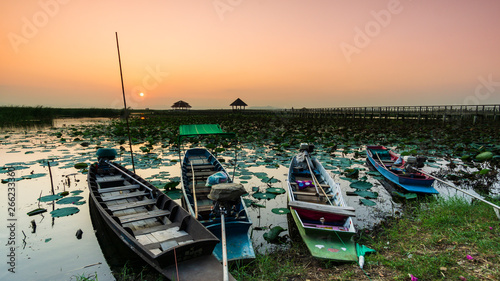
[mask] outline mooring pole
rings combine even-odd
[[[124,111],[126,122],[128,133],[128,135],[130,150],[132,164],[134,174],[135,172],[135,167],[133,155],[132,145],[128,117],[126,101],[123,79],[121,61],[119,46],[118,37],[117,32],[115,32],[117,47],[119,63],[122,90],[124,106]]]

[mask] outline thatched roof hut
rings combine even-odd
[[[229,105],[231,106],[233,110],[239,110],[243,109],[248,105],[244,102],[239,98],[238,98],[231,104]]]
[[[171,106],[173,109],[182,110],[186,110],[192,107],[186,102],[181,100],[182,101],[179,101],[175,103]]]

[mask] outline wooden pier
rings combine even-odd
[[[308,108],[285,110],[288,114],[296,116],[310,118],[330,118],[334,117],[341,118],[380,119],[388,119],[403,120],[407,119],[426,120],[440,120],[444,121],[461,120],[471,120],[473,123],[487,120],[492,121],[496,121],[500,119],[500,105],[442,105],[440,106],[389,106],[367,107],[349,107],[327,108]]]
[[[206,114],[210,115],[225,114],[260,115],[279,116],[283,118],[289,117],[315,119],[340,119],[366,119],[381,120],[385,119],[396,120],[410,120],[435,121],[437,120],[445,122],[461,121],[473,123],[480,122],[496,122],[500,120],[500,104],[494,105],[447,105],[425,106],[387,106],[353,107],[319,108],[263,109],[246,109],[235,112],[229,109],[217,109],[195,110],[186,111],[182,114]],[[165,114],[178,114],[178,111],[161,111]]]

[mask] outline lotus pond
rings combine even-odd
[[[276,115],[264,116],[195,116],[191,114],[183,117],[161,116],[130,120],[136,173],[160,188],[173,198],[180,198],[180,173],[179,158],[183,149],[200,146],[210,148],[237,182],[243,183],[249,193],[245,197],[253,224],[252,237],[256,250],[262,253],[288,247],[286,177],[288,164],[301,142],[315,143],[315,155],[341,186],[346,202],[356,209],[355,225],[359,229],[372,228],[386,218],[402,212],[405,200],[426,200],[406,194],[395,195],[396,190],[376,172],[369,169],[365,159],[364,145],[376,143],[386,145],[401,153],[426,155],[429,159],[424,170],[449,180],[475,194],[498,196],[500,189],[498,174],[499,134],[497,125],[483,128],[464,128],[458,124],[430,124],[418,127],[392,120],[392,130],[379,130],[382,121],[357,120],[348,127],[341,121],[307,120],[303,123]],[[88,190],[86,180],[86,167],[95,161],[97,147],[114,148],[120,152],[117,161],[132,170],[126,131],[123,121],[108,119],[66,119],[54,121],[53,126],[42,128],[3,128],[0,134],[0,176],[4,190],[0,200],[0,219],[5,225],[0,233],[0,241],[7,241],[12,237],[15,242],[15,273],[8,272],[10,266],[3,262],[0,280],[69,280],[78,276],[98,275],[99,280],[114,280],[112,272],[102,252],[93,230],[88,209]],[[224,130],[238,133],[236,141],[216,138],[190,139],[180,147],[176,144],[176,135],[179,124],[220,123]],[[442,196],[463,195],[437,182],[435,186]],[[26,213],[40,208],[48,211],[30,216]],[[15,189],[15,201],[7,191],[12,185]],[[483,152],[492,153],[485,159],[475,158]],[[14,201],[15,210],[12,217],[8,209]],[[6,229],[13,221],[16,227],[13,232]],[[4,242],[2,254],[11,248]]]

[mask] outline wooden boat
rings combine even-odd
[[[182,161],[182,179],[183,201],[184,207],[218,238],[222,240],[221,218],[217,202],[209,198],[210,193],[217,187],[222,185],[231,186],[232,180],[227,173],[219,161],[207,150],[203,148],[193,148],[187,150]],[[252,241],[249,232],[252,223],[248,215],[247,209],[243,199],[238,195],[236,200],[226,207],[225,224],[227,255],[227,260],[230,261],[251,259],[255,259],[255,254]],[[210,186],[206,185],[208,178],[215,175],[222,175],[223,172],[226,176],[220,183]],[[219,260],[223,261],[223,249],[222,242],[216,245],[213,253]],[[234,187],[238,188],[237,184],[233,184]],[[243,189],[243,185],[239,186]]]
[[[313,145],[301,144],[300,152],[291,160],[288,175],[288,204],[294,221],[297,226],[301,237],[314,257],[339,261],[358,261],[355,243],[352,238],[356,232],[352,219],[355,215],[354,208],[347,206],[344,200],[339,184],[335,182],[317,159],[308,154],[313,151]]]
[[[431,194],[438,194],[439,192],[432,187],[434,180],[433,178],[412,169],[411,168],[412,165],[417,165],[420,161],[416,158],[412,158],[405,160],[404,158],[383,146],[375,145],[370,145],[366,147],[367,154],[367,158],[370,164],[388,180],[400,187],[409,192]]]
[[[101,149],[97,152],[99,162],[90,166],[88,174],[88,181],[90,193],[90,206],[91,212],[105,229],[101,231],[112,234],[121,245],[132,251],[135,255],[149,264],[169,279],[182,280],[222,280],[223,274],[223,268],[221,264],[212,254],[214,248],[219,241],[215,236],[178,204],[151,184],[132,172],[112,161],[117,153],[111,149]]]

